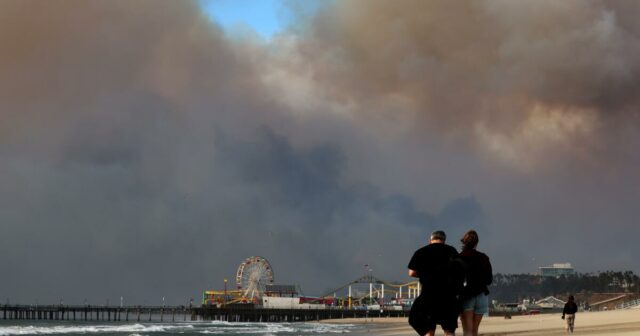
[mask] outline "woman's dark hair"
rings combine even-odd
[[[569,295],[568,298],[568,302],[574,302],[574,297],[573,295]]]
[[[463,248],[468,249],[472,249],[476,247],[479,241],[478,235],[476,231],[474,230],[468,230],[461,239],[462,245],[463,243]]]

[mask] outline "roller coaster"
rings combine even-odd
[[[409,306],[412,302],[419,294],[421,289],[419,281],[413,281],[405,283],[394,283],[383,280],[371,275],[366,275],[327,292],[322,296],[325,300],[333,297],[337,299],[337,305],[343,306],[351,308],[356,307],[366,307],[374,305],[384,306],[389,305]]]

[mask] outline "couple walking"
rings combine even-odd
[[[415,300],[410,313],[409,322],[419,335],[435,335],[436,325],[440,324],[446,335],[455,335],[458,317],[460,317],[464,335],[478,335],[479,326],[484,314],[488,312],[488,286],[492,281],[492,269],[488,256],[476,250],[479,239],[476,231],[470,230],[462,238],[462,252],[458,253],[454,247],[445,244],[446,236],[443,231],[435,231],[431,234],[429,244],[416,251],[408,264],[409,276],[418,277],[423,291]]]

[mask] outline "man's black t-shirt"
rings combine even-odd
[[[460,271],[456,266],[456,262],[458,254],[455,248],[445,244],[439,243],[434,243],[418,249],[414,254],[409,263],[408,268],[417,272],[422,288],[422,295],[427,297],[436,298],[442,298],[451,297],[457,295],[462,281],[459,276]]]

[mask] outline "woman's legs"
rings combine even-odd
[[[574,329],[575,314],[567,314],[566,318],[567,328],[566,326],[567,333],[573,333]]]
[[[479,330],[479,326],[483,317],[483,315],[481,314],[474,314],[473,319],[473,336],[478,336]]]
[[[482,320],[484,314],[488,312],[488,298],[486,294],[482,293],[468,300],[463,303],[463,311],[460,316],[461,319],[464,336],[478,336],[479,326]]]
[[[474,334],[474,316],[475,314],[473,310],[469,310],[467,311],[463,311],[461,314],[461,322],[464,336],[473,336]],[[477,328],[475,328],[476,332],[477,335]]]

